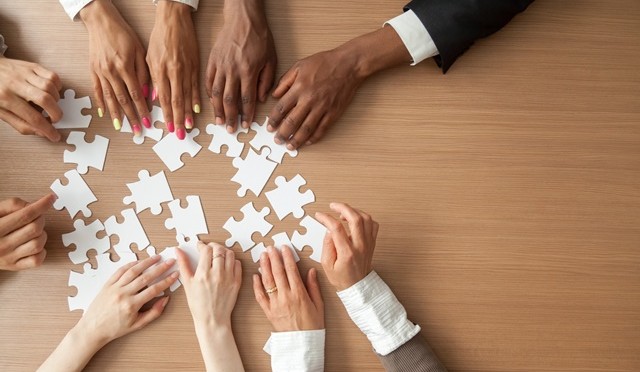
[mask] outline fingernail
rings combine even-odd
[[[261,257],[260,259],[262,260],[266,260],[266,259],[268,256],[266,252],[262,252]]]
[[[177,278],[179,277],[179,273],[180,272],[176,271],[172,273],[171,276],[173,278]]]
[[[216,116],[215,121],[216,125],[220,125],[224,124],[224,122],[221,117]]]
[[[248,128],[249,126],[248,122],[246,121],[242,121],[242,127],[244,128]]]
[[[193,122],[190,116],[185,119],[185,125],[186,129],[190,129],[189,130],[193,128]]]
[[[134,134],[134,136],[138,137],[141,136],[142,132],[141,128],[138,124],[134,124],[132,127]]]
[[[99,118],[102,118],[104,114],[103,109],[99,107],[98,110],[98,114]]]
[[[286,146],[289,151],[293,151],[295,149],[293,145],[291,144],[287,144],[287,146]]]
[[[186,133],[184,129],[182,128],[178,128],[176,134],[179,140],[184,140],[186,136]]]
[[[267,248],[267,252],[269,253],[273,253],[275,248],[272,246],[268,246]]]
[[[163,299],[162,307],[164,308],[164,306],[165,308],[169,300],[169,297],[165,297],[165,299]]]
[[[145,117],[143,117],[142,120],[142,124],[147,128],[151,128],[151,124],[149,118]]]
[[[307,145],[312,145],[312,141],[308,141],[304,144]]]
[[[165,264],[168,266],[172,266],[175,262],[176,260],[172,258],[171,258],[167,260],[166,259]]]
[[[173,133],[175,131],[175,127],[173,122],[171,121],[170,121],[166,123],[167,129],[170,133]]]
[[[113,125],[116,131],[119,131],[121,128],[121,123],[119,119],[118,118],[114,118],[116,119],[113,119]]]
[[[148,98],[149,94],[149,85],[147,84],[143,84],[142,88],[143,96],[146,98]]]
[[[157,96],[157,91],[155,87],[154,87],[151,94],[151,100],[154,101],[156,100]]]
[[[227,125],[227,127],[226,128],[228,133],[233,134],[234,130],[233,132],[233,127],[231,125]]]
[[[279,145],[282,144],[282,140],[278,137],[274,137],[274,142]]]
[[[275,127],[271,125],[269,125],[268,124],[267,129],[269,132],[273,132],[275,129]]]
[[[200,112],[200,106],[199,104],[195,104],[193,108],[194,113],[199,114]]]

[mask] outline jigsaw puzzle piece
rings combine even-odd
[[[251,128],[256,133],[254,138],[250,142],[251,146],[258,151],[264,147],[268,147],[270,151],[268,158],[280,164],[282,161],[285,154],[289,154],[292,157],[296,157],[299,151],[295,150],[288,150],[285,144],[277,144],[274,142],[275,132],[272,133],[268,132],[267,128],[268,116],[263,125],[261,125],[256,122],[252,123]]]
[[[174,133],[169,133],[152,147],[154,151],[172,173],[173,172],[181,168],[184,164],[181,159],[182,155],[186,153],[190,155],[193,159],[203,147],[194,140],[200,134],[199,129],[195,128],[189,132],[184,140],[179,140]]]
[[[143,144],[146,138],[151,138],[157,142],[161,139],[164,133],[163,129],[155,127],[155,123],[159,122],[164,123],[164,117],[161,108],[157,106],[153,106],[152,110],[150,111],[151,117],[151,128],[147,128],[141,125],[141,136],[133,136],[133,142],[138,145]],[[133,133],[131,125],[126,115],[122,124],[121,132],[128,133]]]
[[[157,215],[161,213],[162,209],[162,203],[168,202],[174,199],[164,172],[163,170],[151,177],[147,170],[142,170],[138,172],[139,181],[126,184],[132,194],[123,198],[123,204],[130,204],[135,202],[136,206],[136,214],[146,209],[149,208],[152,214]]]
[[[62,241],[65,247],[69,247],[71,244],[75,245],[75,250],[68,253],[69,257],[74,264],[77,264],[88,261],[89,258],[87,254],[89,250],[94,250],[99,254],[104,253],[110,249],[110,241],[107,235],[97,239],[97,234],[102,231],[104,231],[104,224],[99,220],[94,220],[90,225],[85,225],[84,221],[79,219],[74,222],[75,231],[61,235]]]
[[[306,184],[306,180],[299,174],[298,174],[288,182],[284,176],[276,177],[275,182],[278,188],[265,193],[265,194],[277,216],[282,221],[290,212],[295,218],[299,218],[303,217],[305,213],[303,207],[306,205],[315,201],[315,196],[312,190],[308,190],[303,193],[299,193],[299,188]]]
[[[152,282],[148,285],[152,285],[164,279],[170,275],[174,272],[179,271],[177,262],[177,257],[175,247],[166,247],[159,255],[161,258],[159,262],[155,265],[146,270],[147,272],[159,264],[163,263],[168,260],[173,258],[176,262],[166,271]],[[150,258],[157,254],[154,246],[150,246],[145,249]],[[170,291],[173,292],[181,286],[181,282],[177,279],[169,288]]]
[[[313,251],[309,258],[317,262],[321,262],[321,258],[323,246],[323,241],[326,234],[327,230],[320,222],[309,216],[305,216],[300,223],[300,226],[306,228],[306,232],[304,235],[296,231],[293,233],[291,241],[294,247],[300,251],[302,251],[305,246],[309,246]]]
[[[221,148],[224,144],[227,147],[226,156],[235,158],[240,156],[244,148],[245,144],[239,141],[237,137],[241,133],[248,133],[248,128],[243,128],[239,126],[235,133],[228,133],[225,126],[223,125],[208,124],[205,131],[212,136],[212,140],[208,148],[211,151],[217,154],[221,154]]]
[[[81,211],[85,218],[90,217],[92,213],[88,205],[98,200],[76,169],[66,171],[65,176],[69,182],[63,186],[61,180],[57,179],[50,187],[53,192],[57,195],[57,199],[53,205],[55,209],[60,210],[66,208],[72,219]]]
[[[90,143],[85,141],[85,132],[74,131],[69,134],[66,142],[70,145],[75,146],[75,151],[64,150],[63,159],[64,163],[73,163],[77,164],[77,169],[80,174],[87,174],[89,166],[101,171],[102,172],[104,165],[109,143],[108,139],[102,136],[96,135],[94,141]]]
[[[240,187],[237,192],[238,197],[244,197],[249,189],[258,197],[266,184],[278,165],[266,158],[270,150],[264,148],[260,154],[250,149],[245,159],[237,158],[233,158],[233,165],[237,170],[231,181],[238,183]]]
[[[148,247],[150,243],[146,234],[134,210],[132,209],[126,209],[121,212],[123,219],[123,223],[118,223],[115,216],[111,216],[104,222],[105,230],[109,236],[117,235],[119,238],[118,244],[114,245],[114,249],[119,256],[132,253],[131,246],[132,244],[136,244],[137,249],[141,251]]]
[[[92,117],[91,115],[82,115],[82,109],[91,109],[91,99],[87,96],[79,98],[75,98],[76,94],[74,90],[68,88],[64,93],[64,97],[59,100],[58,104],[63,113],[62,119],[58,122],[53,124],[53,127],[57,129],[67,129],[88,128],[90,124]]]
[[[252,235],[257,232],[264,236],[274,227],[264,219],[270,212],[269,208],[265,207],[258,212],[254,207],[252,202],[249,202],[240,209],[244,216],[242,220],[237,221],[231,216],[224,224],[223,228],[229,232],[231,236],[225,243],[227,247],[231,248],[236,243],[240,244],[243,252],[245,252],[256,244],[252,239]]]
[[[172,215],[172,217],[165,220],[165,227],[168,229],[175,229],[177,235],[181,235],[187,237],[196,237],[200,234],[208,234],[208,229],[200,198],[201,197],[193,195],[185,197],[189,206],[182,209],[179,198],[168,203],[168,205]]]

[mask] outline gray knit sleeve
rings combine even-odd
[[[4,37],[0,34],[0,56],[4,55],[5,52],[7,48],[7,46],[4,41]]]
[[[419,333],[407,342],[386,356],[377,355],[386,371],[397,372],[447,372],[446,368],[444,367],[430,347],[421,335]]]

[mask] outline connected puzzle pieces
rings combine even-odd
[[[116,253],[120,256],[127,254],[132,253],[131,245],[135,244],[137,249],[141,251],[148,247],[150,243],[146,234],[134,210],[132,209],[126,209],[121,212],[123,219],[123,223],[118,223],[115,216],[111,216],[104,222],[105,230],[109,236],[117,235],[119,239],[118,243],[113,246]]]
[[[309,258],[317,262],[321,262],[323,243],[327,230],[320,222],[309,216],[305,216],[300,223],[301,226],[306,228],[306,232],[304,235],[296,231],[293,233],[291,241],[295,248],[302,251],[305,246],[309,246],[313,251]]]
[[[71,261],[75,264],[86,262],[89,258],[87,254],[89,250],[95,250],[99,254],[107,252],[110,247],[110,241],[108,235],[98,239],[97,234],[105,230],[103,223],[99,220],[96,220],[86,226],[83,220],[79,219],[74,222],[75,231],[61,235],[62,241],[65,247],[69,247],[71,245],[75,245],[75,250],[70,252],[68,254]]]
[[[232,216],[226,221],[223,227],[226,230],[231,234],[230,238],[226,240],[226,246],[230,248],[237,242],[244,252],[253,247],[255,243],[252,238],[252,235],[257,232],[264,236],[274,227],[264,219],[270,212],[269,207],[264,207],[258,212],[254,207],[252,202],[245,204],[240,210],[244,214],[244,218],[237,222]]]
[[[85,174],[88,172],[88,168],[91,167],[101,171],[103,170],[109,143],[108,139],[102,136],[96,135],[93,142],[86,142],[84,132],[74,131],[69,134],[67,141],[68,144],[75,146],[75,151],[65,150],[63,156],[64,163],[73,163],[77,164],[77,171],[81,174]]]
[[[78,212],[82,212],[85,217],[90,217],[92,213],[88,205],[98,200],[89,187],[78,172],[74,169],[65,173],[68,183],[64,186],[59,178],[51,186],[51,190],[57,195],[57,199],[53,205],[55,209],[60,210],[66,208],[72,219],[76,216]]]
[[[168,205],[172,215],[173,216],[165,220],[165,227],[168,229],[176,229],[176,236],[181,236],[193,238],[200,234],[208,234],[208,229],[200,198],[201,197],[192,195],[186,197],[188,205],[186,208],[182,208],[179,199],[171,201]]]
[[[256,122],[252,123],[251,129],[256,132],[255,137],[250,142],[251,146],[258,151],[264,147],[268,147],[270,151],[267,158],[278,163],[282,163],[284,155],[288,154],[292,157],[296,157],[299,151],[295,150],[288,150],[285,144],[278,144],[274,143],[275,133],[268,132],[267,127],[268,117],[263,125],[261,125]]]

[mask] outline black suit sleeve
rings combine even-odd
[[[515,15],[525,10],[533,0],[413,0],[405,6],[405,11],[411,9],[425,26],[438,50],[439,54],[436,60],[445,73],[459,56],[471,46],[475,40],[485,37],[497,31],[507,24]]]

